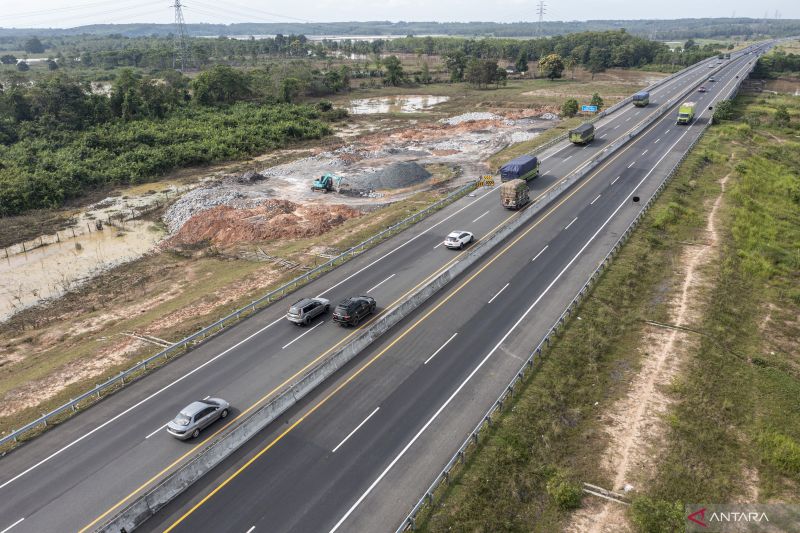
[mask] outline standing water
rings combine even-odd
[[[347,111],[354,114],[408,113],[412,113],[428,109],[435,105],[449,100],[449,96],[417,95],[397,95],[399,96],[364,98],[351,101]]]
[[[155,228],[152,222],[133,220],[124,223],[124,230],[107,224],[99,231],[93,222],[82,226],[83,232],[68,230],[36,239],[34,243],[50,243],[29,250],[31,244],[23,251],[20,246],[16,252],[8,250],[0,254],[0,321],[7,319],[15,312],[50,298],[56,298],[85,281],[107,269],[140,257],[161,238],[161,231]]]

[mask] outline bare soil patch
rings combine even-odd
[[[628,394],[616,403],[604,417],[609,422],[606,429],[610,444],[602,460],[606,470],[612,474],[613,486],[609,490],[624,491],[627,484],[635,488],[644,481],[646,474],[654,468],[664,431],[664,418],[671,401],[665,389],[680,372],[687,353],[695,344],[697,339],[694,333],[677,329],[648,325],[643,328],[642,367],[631,381]],[[690,327],[698,322],[705,306],[703,296],[708,286],[708,276],[702,271],[719,255],[719,235],[717,229],[717,214],[722,201],[728,175],[720,180],[722,190],[714,202],[708,215],[706,230],[707,245],[689,245],[684,248],[674,279],[679,284],[670,304],[670,317],[672,325]],[[629,531],[624,507],[616,503],[594,501],[574,514],[568,530],[595,533]]]

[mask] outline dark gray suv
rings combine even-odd
[[[330,308],[330,304],[329,300],[322,298],[304,298],[291,305],[286,317],[290,321],[298,325],[305,326],[309,324],[315,317],[328,312]]]
[[[375,311],[376,307],[376,302],[372,297],[366,296],[358,296],[345,299],[335,308],[332,318],[342,326],[356,326],[362,319]]]

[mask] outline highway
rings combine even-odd
[[[626,199],[635,188],[643,197],[658,175],[658,161],[664,166],[689,143],[696,128],[676,127],[672,112],[556,202],[521,231],[513,248],[501,247],[378,342],[331,380],[275,423],[147,526],[159,529],[179,518],[235,469],[275,441],[258,459],[177,526],[183,531],[316,530],[332,528],[350,508],[347,529],[386,528],[411,505],[434,472],[438,456],[417,449],[433,438],[433,450],[453,450],[423,431],[384,476],[394,476],[426,467],[423,477],[397,482],[406,487],[392,514],[363,513],[359,498],[424,425],[467,418],[447,414],[468,388],[476,388],[469,398],[477,407],[486,396],[498,396],[491,379],[500,379],[513,356],[502,365],[494,353],[513,353],[508,344],[532,345],[519,328],[534,338],[553,313],[559,314],[570,290],[604,253],[615,232],[636,214],[638,206]],[[187,402],[211,395],[229,399],[235,410],[227,425],[284,389],[299,373],[354,335],[354,331],[335,326],[326,315],[304,330],[284,321],[286,300],[225,331],[191,352],[61,425],[0,460],[0,531],[54,531],[91,529],[184,461],[226,424],[216,424],[196,442],[178,442],[167,435],[162,426]],[[463,199],[305,287],[296,295],[321,295],[335,302],[352,294],[370,293],[383,311],[460,255],[438,245],[452,229],[467,229],[480,238],[516,214],[501,209],[495,188]],[[582,166],[615,139],[624,135],[671,95],[697,84],[708,76],[703,65],[652,91],[649,108],[626,107],[597,123],[597,139],[585,148],[562,143],[543,153],[542,176],[534,181],[534,195],[539,195]],[[705,108],[753,55],[733,59],[707,94],[690,97]],[[526,315],[516,330],[508,329],[535,300],[538,307],[532,317]],[[386,502],[384,482],[363,497]],[[221,505],[236,506],[236,514],[219,510]],[[457,428],[444,432],[463,439]],[[286,428],[292,428],[282,439],[275,440]]]
[[[452,288],[434,297],[385,338],[362,353],[344,372],[273,424],[237,454],[146,524],[144,530],[189,531],[392,531],[530,352],[655,190],[665,175],[701,132],[700,126],[710,119],[709,105],[732,89],[751,58],[734,60],[709,88],[688,98],[698,103],[698,119],[690,126],[675,126],[675,112],[670,112],[639,137],[453,283]]]

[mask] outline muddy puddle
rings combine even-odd
[[[164,228],[152,221],[142,220],[142,216],[163,206],[170,199],[192,187],[166,182],[127,188],[121,196],[109,197],[75,214],[72,226],[52,234],[42,235],[32,240],[18,243],[0,251],[0,321],[5,320],[18,311],[48,299],[55,298],[108,269],[141,257],[164,237]]]
[[[400,95],[388,97],[379,97],[360,99],[351,101],[348,110],[351,114],[372,114],[395,113],[412,113],[428,109],[433,106],[450,100],[448,96],[419,95]]]
[[[150,222],[134,220],[125,222],[124,229],[104,224],[102,231],[93,226],[90,231],[72,233],[71,229],[59,232],[58,236],[43,236],[43,242],[50,242],[55,239],[55,243],[42,245],[30,250],[0,257],[0,320],[5,320],[16,311],[36,304],[43,300],[60,296],[82,282],[107,269],[142,256],[162,237],[162,232]]]

